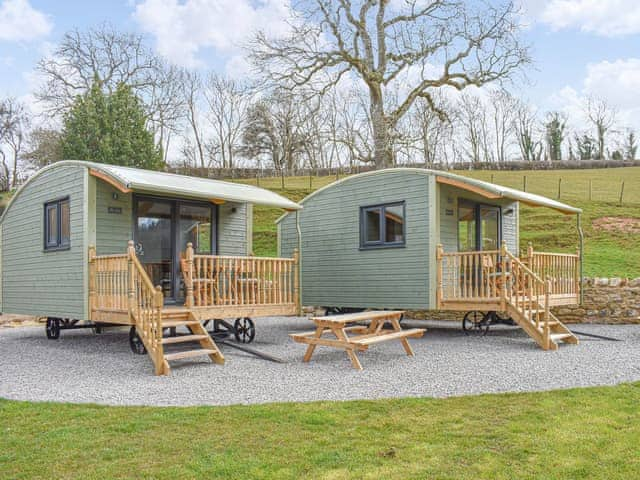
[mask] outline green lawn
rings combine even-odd
[[[560,200],[583,209],[583,227],[585,234],[585,274],[590,276],[640,277],[640,249],[630,247],[640,242],[640,234],[603,231],[592,228],[592,221],[605,216],[640,218],[640,167],[612,169],[533,171],[516,172],[508,171],[463,171],[458,173],[520,189],[524,187],[524,179],[526,175],[527,191],[555,198],[558,196],[558,181],[562,178]],[[566,216],[549,209],[523,206],[521,217],[521,248],[531,241],[536,249],[561,252],[574,251],[577,245],[577,235],[575,216]],[[257,255],[276,255],[276,230],[274,221],[282,213],[279,209],[255,208],[254,241],[254,250]],[[335,181],[333,177],[313,177],[311,189],[309,177],[291,177],[285,179],[285,190],[281,189],[281,178],[260,179],[260,186],[271,189],[294,200],[299,200],[315,189]],[[619,205],[621,182],[625,181],[623,203]],[[245,180],[246,183],[256,184],[256,180]],[[591,180],[591,200],[589,200],[589,184]]]
[[[170,408],[109,407],[0,401],[0,479],[118,479],[122,478],[185,479],[296,479],[300,478],[329,479],[355,478],[362,479],[530,479],[627,479],[640,478],[640,384],[626,384],[615,387],[580,389],[540,393],[489,395],[443,399],[409,399],[374,401],[305,403],[222,407]]]

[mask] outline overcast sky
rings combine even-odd
[[[170,61],[183,66],[215,70],[239,77],[247,73],[240,45],[256,28],[278,31],[285,28],[283,22],[289,7],[289,0],[162,0],[126,1],[0,0],[0,96],[11,95],[30,101],[29,94],[37,80],[33,74],[33,66],[58,41],[65,31],[75,28],[84,29],[106,21],[122,30],[144,33],[153,47]],[[522,4],[525,40],[533,47],[534,64],[528,73],[529,82],[513,90],[543,110],[556,109],[565,110],[572,116],[579,116],[579,103],[586,95],[593,94],[603,97],[619,109],[619,124],[640,128],[640,0],[520,0]]]

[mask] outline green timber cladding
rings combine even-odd
[[[301,202],[305,210],[299,211],[302,236],[301,255],[301,283],[303,304],[322,306],[388,308],[435,308],[436,274],[435,252],[438,243],[442,243],[445,251],[458,252],[458,202],[463,199],[501,207],[502,235],[510,251],[518,254],[518,202],[507,198],[489,200],[469,191],[436,182],[436,171],[400,168],[385,170],[348,177],[315,192]],[[406,201],[406,247],[360,250],[360,206]],[[288,213],[278,220],[278,251],[280,256],[290,256],[297,245],[295,213]]]
[[[428,201],[436,188],[435,177],[414,174],[400,169],[382,174],[365,174],[351,177],[320,190],[305,202],[300,218],[302,234],[301,267],[302,304],[328,306],[394,308],[427,308],[429,303],[430,282],[435,281],[435,270],[429,266],[435,261],[432,218],[429,209],[436,206]],[[401,247],[360,250],[359,207],[405,201],[406,245]],[[291,212],[278,223],[279,256],[290,256],[297,245],[295,214]]]
[[[7,209],[2,221],[2,312],[35,315],[85,318],[86,300],[82,294],[85,290],[87,247],[84,227],[88,213],[85,195],[88,178],[88,169],[73,165],[66,165],[61,167],[44,170],[26,185]],[[70,201],[70,249],[59,251],[44,251],[44,203],[68,196]]]

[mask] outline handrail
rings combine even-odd
[[[277,305],[290,305],[299,307],[298,255],[296,251],[293,258],[208,255],[194,254],[193,245],[188,243],[184,258],[181,262],[181,268],[185,284],[185,305],[198,307],[219,305],[254,306]]]
[[[135,322],[137,332],[154,364],[157,375],[167,374],[164,357],[162,339],[163,334],[162,323],[162,311],[164,304],[164,297],[160,286],[154,286],[147,273],[137,258],[133,241],[128,242],[128,267],[129,279],[128,286],[129,312]]]
[[[89,300],[90,318],[94,318],[95,311],[102,311],[127,314],[131,323],[135,325],[136,331],[146,348],[154,364],[157,374],[166,373],[162,341],[162,310],[164,301],[162,292],[159,286],[155,287],[136,255],[133,241],[129,241],[126,254],[96,255],[95,246],[89,246]]]

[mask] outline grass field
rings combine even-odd
[[[583,228],[585,235],[585,275],[592,276],[640,277],[640,249],[631,247],[640,241],[640,233],[627,233],[619,231],[604,231],[593,228],[593,220],[604,217],[620,217],[640,219],[640,167],[612,169],[532,171],[517,172],[509,171],[462,171],[457,173],[515,188],[523,189],[526,175],[527,191],[557,199],[559,178],[561,179],[560,200],[583,209]],[[564,252],[573,252],[577,246],[577,234],[575,216],[566,216],[549,209],[523,206],[521,214],[521,245],[523,249],[530,240],[538,250]],[[258,207],[255,211],[254,238],[254,250],[257,255],[276,255],[276,228],[273,222],[282,212],[278,210]],[[260,186],[271,189],[294,200],[300,200],[314,190],[335,181],[335,177],[315,177],[311,179],[311,188],[309,177],[290,177],[285,179],[285,187],[283,191],[280,178],[260,179]],[[620,192],[624,180],[623,203],[619,204]],[[256,180],[246,180],[245,183],[256,184]],[[591,184],[591,200],[588,198]]]
[[[15,479],[295,479],[302,478],[325,479],[428,479],[631,479],[640,477],[640,384],[626,384],[615,387],[580,389],[540,393],[489,395],[443,399],[412,399],[223,407],[165,408],[110,407],[12,402],[0,400],[0,478]]]

